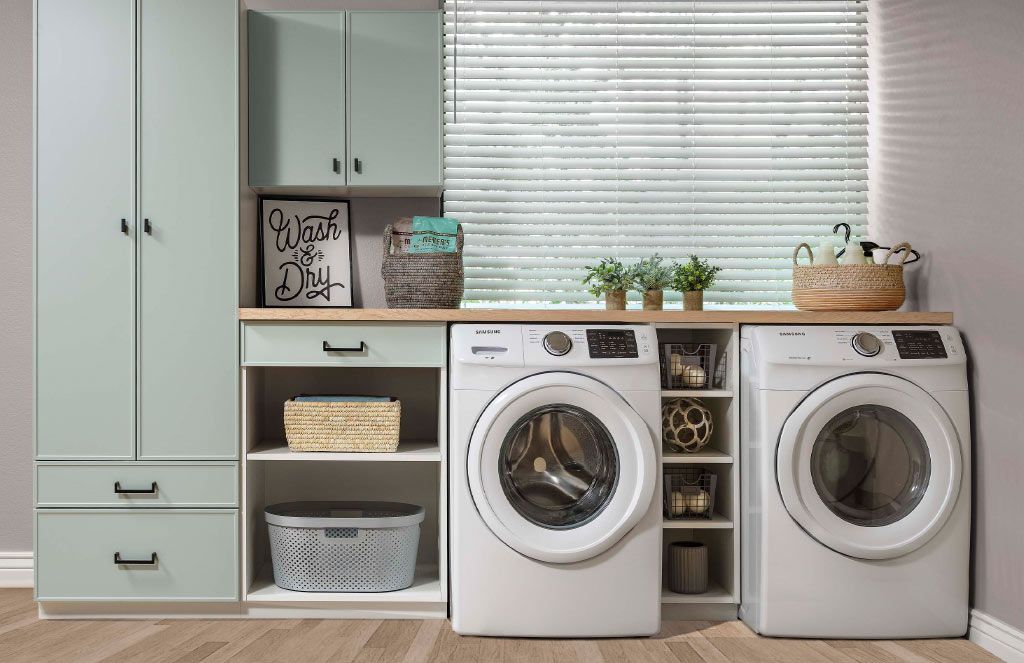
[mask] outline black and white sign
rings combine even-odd
[[[351,307],[353,303],[348,202],[334,200],[266,197],[259,199],[262,305],[268,307]]]

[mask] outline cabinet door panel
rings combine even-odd
[[[131,459],[135,453],[135,359],[134,348],[135,177],[134,0],[39,0],[37,10],[36,310],[37,457],[41,459]],[[128,231],[122,233],[122,218]]]
[[[142,459],[237,458],[237,207],[238,203],[237,118],[237,17],[235,0],[142,0],[140,28],[140,216],[151,222],[151,233],[140,234],[139,360],[140,431],[138,457]]]
[[[401,185],[438,186],[441,182],[441,54],[440,15],[435,12],[368,11],[349,13],[349,185]]]
[[[311,185],[341,185],[345,184],[344,121],[344,14],[340,12],[248,12],[249,90],[249,182],[252,186]]]

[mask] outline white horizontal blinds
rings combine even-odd
[[[866,221],[867,92],[866,3],[837,0],[770,1],[586,1],[446,0],[445,5],[445,176],[445,213],[462,221],[466,234],[466,300],[529,304],[594,302],[580,282],[583,267],[609,255],[630,261],[655,253],[681,260],[694,252],[725,268],[706,301],[723,304],[779,304],[789,302],[790,255],[795,244],[830,232],[833,224],[846,221],[861,235]]]

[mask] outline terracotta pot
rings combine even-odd
[[[605,296],[606,310],[626,310],[626,291],[622,290],[614,290],[609,292]]]
[[[643,298],[643,310],[663,310],[663,290],[649,290],[644,293]]]
[[[703,310],[703,290],[697,290],[695,291],[688,291],[683,293],[684,310],[689,311],[698,311]]]

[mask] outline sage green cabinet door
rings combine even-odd
[[[139,459],[233,459],[237,457],[237,209],[238,203],[237,0],[142,0],[140,23],[140,217],[150,222],[151,232],[140,232],[139,365]]]
[[[340,12],[250,12],[248,16],[249,118],[249,182],[251,186],[314,185],[341,185],[345,184],[344,115],[344,14]]]
[[[437,186],[441,184],[441,39],[440,16],[439,12],[355,11],[348,14],[349,58],[349,185]]]
[[[135,242],[135,85],[134,0],[38,0],[37,14],[36,293],[36,452],[39,459],[132,459],[135,440],[134,268]]]

